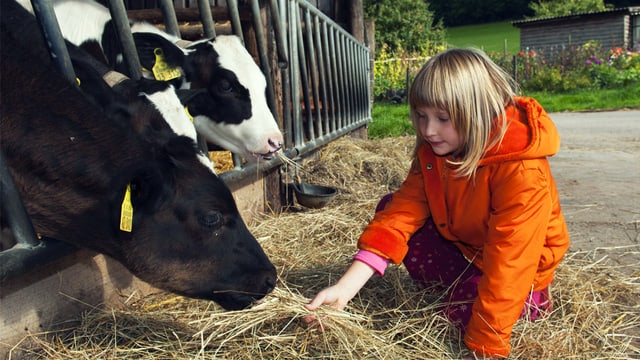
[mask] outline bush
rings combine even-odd
[[[407,91],[407,83],[410,83],[415,75],[432,54],[445,50],[445,46],[438,46],[430,50],[424,50],[421,52],[408,52],[404,51],[393,53],[389,51],[388,47],[384,46],[378,51],[374,65],[374,87],[373,91],[375,99],[380,100],[393,100],[398,97],[402,97]]]
[[[507,55],[499,53],[493,53],[489,54],[492,59],[515,77],[522,90],[531,91],[567,92],[577,89],[608,89],[633,85],[640,82],[640,52],[630,50],[626,51],[620,48],[605,50],[596,42],[589,42],[583,45],[567,48],[553,49],[548,54],[538,53],[534,51],[520,52],[515,55]]]
[[[514,55],[494,52],[488,55],[515,78],[521,90],[525,92],[542,91],[557,93],[565,93],[580,89],[612,89],[640,84],[640,44],[635,50],[613,49],[604,49],[596,42],[591,41],[581,46],[553,49],[546,54],[534,51],[521,51]],[[383,46],[374,65],[374,95],[377,100],[398,100],[398,90],[406,90],[407,77],[410,83],[417,72],[433,53],[390,53]],[[435,52],[444,50],[444,46],[433,50]]]

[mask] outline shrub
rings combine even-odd
[[[578,89],[611,89],[630,86],[640,83],[640,43],[635,49],[625,50],[620,48],[604,49],[595,40],[580,46],[554,48],[545,53],[533,51],[520,51],[514,55],[502,53],[489,53],[488,55],[515,78],[521,90],[525,92],[542,91],[557,93],[569,92]],[[408,76],[409,83],[431,54],[407,53],[390,53],[383,46],[374,65],[374,95],[377,100],[389,100],[398,95],[398,90],[405,90]],[[434,51],[441,51],[445,48],[439,48]]]
[[[400,92],[400,94],[406,93],[407,89],[407,82],[410,82],[417,72],[428,59],[431,54],[437,52],[444,50],[444,46],[438,47],[430,51],[423,49],[423,53],[417,52],[412,53],[404,51],[393,53],[392,54],[384,44],[377,54],[374,64],[374,95],[377,100],[390,100]],[[409,79],[406,78],[409,74]]]
[[[626,51],[619,48],[608,50],[603,49],[597,42],[592,41],[583,45],[566,48],[552,49],[547,54],[539,53],[534,51],[520,52],[515,55],[508,55],[497,53],[489,54],[491,58],[513,75],[522,89],[526,91],[536,91],[565,92],[583,88],[598,89],[608,89],[631,85],[640,82],[640,52],[630,50]]]

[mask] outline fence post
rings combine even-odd
[[[513,78],[516,83],[518,83],[517,65],[517,59],[516,55],[513,55],[512,59],[512,63],[513,71],[512,69],[513,74]]]

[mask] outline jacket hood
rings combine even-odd
[[[481,165],[510,160],[522,160],[552,156],[558,152],[560,145],[560,137],[555,125],[547,113],[535,99],[524,97],[514,97],[514,104],[506,108],[506,114],[508,121],[508,127],[502,142],[487,151],[480,163]]]

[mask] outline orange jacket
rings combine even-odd
[[[484,274],[478,286],[479,295],[473,306],[472,316],[465,333],[465,342],[472,351],[489,356],[507,356],[510,351],[510,339],[513,326],[518,319],[530,290],[542,290],[552,282],[555,270],[569,246],[569,235],[560,207],[559,198],[547,158],[559,150],[559,135],[552,121],[544,110],[534,99],[517,97],[514,105],[507,108],[509,126],[501,146],[489,150],[480,163],[474,180],[456,177],[454,173],[455,167],[447,163],[445,158],[436,156],[428,144],[421,147],[405,181],[384,209],[376,214],[359,239],[358,247],[388,258],[396,264],[401,263],[408,250],[407,243],[411,235],[423,225],[428,217],[432,217],[441,235],[455,244]]]

